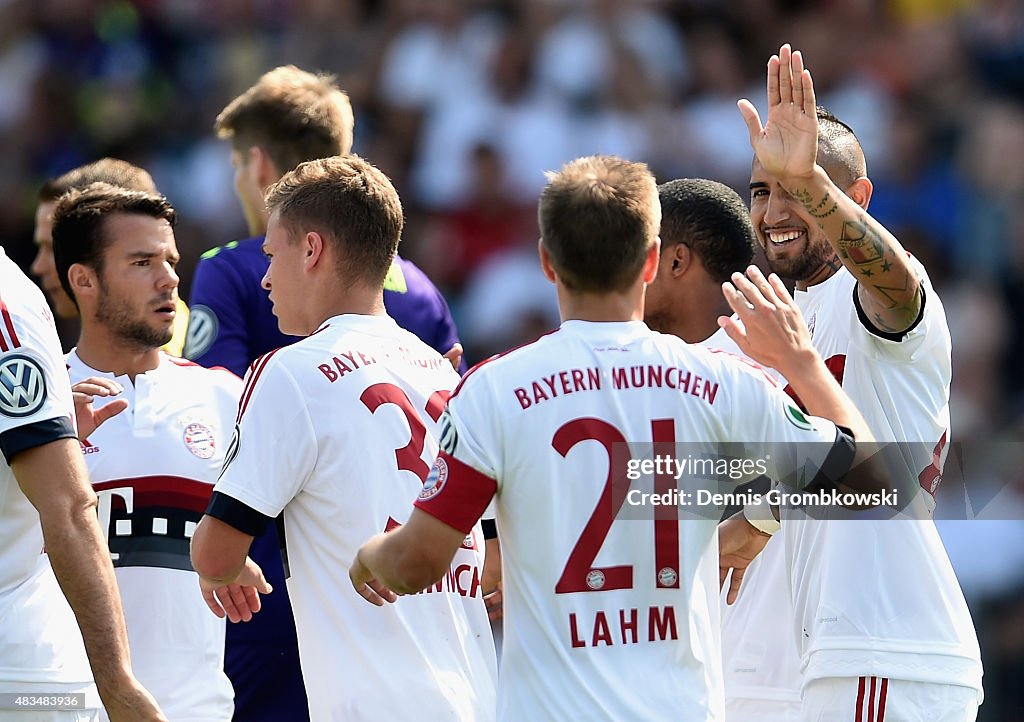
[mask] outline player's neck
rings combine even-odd
[[[382,289],[368,289],[354,286],[347,288],[346,292],[320,296],[311,293],[312,298],[321,298],[323,302],[317,303],[310,316],[311,327],[308,333],[311,333],[321,326],[326,320],[335,316],[347,314],[374,316],[382,316],[386,314]]]
[[[824,263],[809,277],[795,282],[795,288],[801,291],[805,291],[810,287],[822,283],[830,278],[842,267],[837,255],[828,261]]]
[[[77,346],[76,352],[81,361],[91,368],[101,372],[111,373],[117,376],[127,375],[133,383],[137,375],[158,368],[160,361],[160,349],[128,341],[104,328],[88,324],[84,324]]]
[[[643,288],[633,289],[620,293],[582,293],[566,291],[559,283],[558,288],[558,300],[562,321],[577,320],[596,322],[622,322],[643,320]]]
[[[723,303],[717,307],[713,307],[709,304],[687,306],[687,308],[699,310],[699,313],[685,314],[680,318],[675,320],[668,332],[691,344],[703,343],[720,329],[717,320],[719,316],[731,316],[732,312],[727,303]]]

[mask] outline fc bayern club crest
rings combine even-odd
[[[204,424],[200,423],[190,423],[185,429],[183,435],[183,439],[186,446],[192,454],[201,459],[209,459],[214,455],[216,448],[216,444],[212,430]]]

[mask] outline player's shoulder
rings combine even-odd
[[[0,248],[0,351],[12,351],[26,345],[26,341],[32,340],[29,345],[35,346],[39,339],[52,337],[56,339],[52,313],[42,292]]]
[[[553,356],[552,347],[558,345],[564,335],[559,335],[559,329],[554,329],[532,340],[486,358],[471,366],[462,377],[452,396],[458,395],[463,389],[495,383],[500,384],[512,374],[518,374],[537,365],[549,364]]]
[[[204,367],[192,361],[163,352],[161,356],[161,361],[165,369],[183,382],[193,387],[200,386],[206,388],[224,390],[237,396],[241,389],[242,381],[238,376],[231,371],[222,367]]]
[[[699,344],[689,344],[672,335],[655,333],[656,342],[662,344],[666,353],[682,367],[706,378],[734,378],[745,384],[749,380],[759,385],[766,383],[771,386],[778,386],[779,382],[770,370],[742,354],[728,336],[724,336],[726,344],[717,334],[707,341]]]

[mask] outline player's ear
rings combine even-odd
[[[538,250],[542,271],[547,279],[551,282],[555,284],[557,275],[555,270],[551,262],[550,256],[547,251],[542,238],[538,240]]]
[[[648,284],[652,283],[657,275],[660,257],[661,243],[660,238],[655,238],[655,241],[650,248],[647,253],[642,270],[642,279],[643,283]]]
[[[301,251],[304,258],[304,265],[307,270],[311,269],[319,263],[323,257],[325,248],[325,240],[321,234],[315,231],[311,231],[306,233],[300,242],[302,245]]]
[[[873,191],[873,183],[866,177],[860,177],[852,183],[846,192],[849,197],[863,209],[867,210]]]
[[[665,262],[670,264],[669,274],[674,278],[678,278],[684,275],[693,263],[694,257],[691,249],[685,243],[676,243],[671,249],[664,259]]]
[[[73,293],[73,298],[77,300],[86,297],[95,296],[98,290],[98,277],[94,269],[86,265],[79,263],[75,263],[70,266],[68,270],[68,276],[69,284]]]

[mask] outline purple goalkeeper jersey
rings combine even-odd
[[[262,251],[263,235],[218,247],[203,254],[194,274],[190,300],[190,320],[184,352],[185,357],[205,367],[222,366],[243,377],[251,362],[266,352],[294,342],[299,338],[281,333],[267,293],[260,285],[269,263]],[[428,277],[413,263],[397,256],[385,279],[384,302],[388,314],[401,326],[441,353],[447,352],[459,339],[446,301]]]
[[[226,244],[203,254],[194,274],[190,300],[191,316],[183,355],[205,367],[222,366],[242,377],[255,359],[271,350],[298,341],[298,337],[281,334],[268,294],[260,285],[269,263],[262,251],[263,236]],[[295,626],[287,592],[281,554],[281,536],[288,536],[281,517],[253,542],[248,555],[260,566],[275,592],[262,597],[262,610],[247,624],[228,624],[225,648],[225,670],[235,688],[235,722],[273,722],[286,719],[295,722],[309,720],[305,691],[300,671]],[[441,353],[447,352],[459,339],[446,301],[426,275],[411,262],[396,256],[385,281],[384,302],[388,314],[401,326]],[[465,360],[459,370],[465,373]]]

